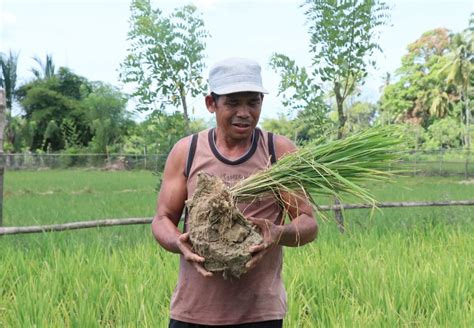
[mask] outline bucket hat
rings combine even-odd
[[[210,91],[220,95],[241,92],[252,92],[269,93],[262,85],[261,68],[257,62],[249,59],[241,58],[229,58],[218,62],[211,67],[208,80]]]

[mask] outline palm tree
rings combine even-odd
[[[5,90],[6,104],[7,112],[8,114],[11,110],[14,96],[14,92],[16,87],[17,73],[17,65],[18,61],[19,53],[15,53],[10,50],[8,57],[6,54],[0,53],[0,66],[1,70],[0,79],[0,88],[3,88]]]
[[[432,116],[440,118],[444,118],[448,115],[449,107],[449,96],[447,92],[439,89],[440,88],[435,88],[429,92],[430,96],[431,105],[429,106],[428,113]]]
[[[55,74],[55,67],[53,62],[52,55],[51,55],[46,54],[46,59],[44,63],[43,62],[39,57],[35,56],[33,59],[40,67],[40,69],[32,68],[31,70],[34,75],[38,80],[43,79],[48,79],[54,76]]]
[[[473,72],[472,67],[474,63],[474,12],[471,16],[469,28],[462,33],[457,34],[453,36],[453,42],[454,50],[452,54],[454,59],[446,66],[449,70],[447,78],[447,82],[455,86],[458,90],[464,105],[465,133],[465,146],[467,150],[465,175],[467,179],[470,151],[471,147],[470,122],[471,111],[469,101],[469,93],[472,88],[471,81],[471,76]]]
[[[7,123],[6,117],[10,114],[12,106],[17,77],[17,64],[19,55],[14,53],[10,50],[8,57],[4,54],[0,52],[0,66],[1,70],[0,79],[0,88],[5,89],[6,108],[3,108],[3,104],[0,105],[0,154],[3,154],[3,136],[5,127]],[[3,216],[3,192],[4,166],[0,164],[0,226],[2,226]]]

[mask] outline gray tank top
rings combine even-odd
[[[287,309],[286,304],[286,295],[281,276],[283,251],[281,246],[275,246],[255,268],[243,275],[239,279],[225,280],[219,273],[210,278],[202,277],[181,255],[178,282],[171,299],[171,318],[182,321],[206,325],[226,325],[271,320],[283,319]],[[219,153],[214,141],[214,129],[209,129],[199,133],[196,145],[196,150],[192,162],[187,171],[187,184],[188,198],[192,195],[196,186],[197,173],[203,171],[220,177],[229,186],[270,165],[272,153],[269,149],[268,133],[259,129],[255,130],[251,146],[247,152],[241,158],[234,160],[229,160]],[[280,225],[282,218],[282,210],[273,197],[256,201],[249,204],[238,204],[239,208],[246,217],[250,216],[269,219]]]

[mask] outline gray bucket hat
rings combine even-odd
[[[261,68],[259,64],[253,60],[242,58],[228,58],[213,65],[210,70],[208,79],[210,91],[220,95],[241,92],[252,92],[269,93],[262,85]]]

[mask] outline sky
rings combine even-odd
[[[32,58],[36,56],[44,60],[47,54],[51,54],[56,67],[65,66],[87,79],[104,81],[127,91],[127,87],[118,82],[118,69],[127,52],[127,38],[130,0],[0,0],[0,52],[6,53],[12,50],[20,54],[18,66],[18,86],[32,79],[31,68],[36,65]],[[277,95],[279,78],[269,65],[270,56],[275,52],[284,54],[295,60],[299,66],[310,66],[309,39],[303,9],[298,6],[304,1],[278,0],[187,0],[152,1],[153,6],[161,8],[167,14],[175,8],[191,3],[196,4],[212,37],[207,40],[205,77],[212,63],[227,57],[243,57],[255,59],[262,65],[263,85],[271,92],[265,97],[262,117],[270,118],[287,112]],[[393,73],[400,65],[401,58],[406,52],[407,45],[417,39],[426,31],[441,27],[447,28],[456,33],[467,28],[470,14],[474,9],[474,0],[393,0],[387,1],[391,8],[389,24],[382,29],[379,43],[384,53],[373,56],[377,62],[377,68],[371,70],[362,91],[361,100],[377,102],[384,75],[388,72]],[[203,99],[199,98],[191,101],[191,105],[194,109],[194,117],[209,118]]]

